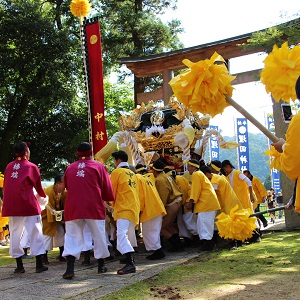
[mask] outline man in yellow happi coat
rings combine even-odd
[[[217,195],[220,206],[220,212],[222,212],[228,215],[230,214],[230,210],[236,206],[237,204],[238,208],[238,209],[242,209],[242,207],[241,203],[224,175],[213,174],[211,168],[207,166],[205,166],[200,169],[206,176],[210,181]]]
[[[260,204],[264,203],[268,195],[268,193],[266,189],[258,177],[252,175],[250,171],[248,170],[244,170],[243,173],[246,176],[250,179],[252,183],[252,187],[254,192],[256,196],[257,202],[254,203],[253,207],[255,212],[259,212],[260,210],[259,208]],[[259,215],[258,217],[261,221],[262,222],[264,227],[265,227],[269,224],[268,223],[266,219],[263,215]]]
[[[8,217],[2,217],[2,201],[0,198],[0,246],[7,246],[7,244],[5,240],[5,237],[9,232],[6,228],[9,222],[9,221]]]
[[[148,168],[147,170],[147,167],[141,164],[137,164],[136,167],[136,173],[141,174],[148,180],[152,182],[153,185],[155,185],[155,178],[153,173],[152,172],[151,170],[150,173]]]
[[[299,138],[300,126],[300,114],[299,112],[294,116],[289,124],[288,129],[286,133],[286,140],[280,138],[278,142],[272,144],[278,152],[282,153],[280,156],[280,162],[282,169],[291,180],[295,180],[295,192],[293,196],[293,200],[295,207],[296,212],[300,213],[300,179],[299,181],[300,173],[300,161],[299,157],[300,151],[300,142]],[[298,77],[295,87],[296,91],[297,98],[300,99],[300,77]]]
[[[184,238],[186,247],[199,242],[197,227],[197,214],[194,213],[192,209],[188,210],[185,205],[190,199],[191,185],[186,176],[177,175],[175,179],[178,186],[181,192],[183,193],[182,198],[182,207],[177,216],[177,221],[179,229],[179,235]]]
[[[177,217],[177,224],[179,231],[179,236],[184,239],[184,246],[191,246],[194,241],[198,242],[199,241],[197,229],[197,215],[192,212],[192,209],[188,211],[185,207],[185,203],[189,201],[190,197],[190,193],[191,187],[189,182],[186,176],[176,174],[176,171],[170,169],[170,167],[165,167],[164,171],[168,176],[172,176],[174,178],[177,185],[179,189],[182,193],[182,198],[181,207],[178,212]]]
[[[252,188],[252,184],[250,180],[240,171],[235,169],[231,162],[228,160],[224,160],[222,163],[222,168],[225,173],[226,173],[227,179],[241,203],[244,209],[251,208],[249,209],[253,210],[252,204],[256,201],[255,200],[254,194]]]
[[[197,226],[199,237],[203,242],[203,243],[199,250],[204,251],[211,251],[215,249],[215,245],[212,240],[214,232],[214,225],[216,213],[220,209],[220,205],[216,194],[212,185],[207,177],[199,169],[200,166],[198,161],[194,159],[188,161],[188,170],[192,177],[192,181],[190,197],[190,201],[186,203],[186,208],[191,209],[194,202],[194,213],[198,213]]]
[[[146,256],[147,259],[152,260],[160,259],[165,257],[165,253],[162,249],[160,238],[160,234],[162,223],[163,216],[166,216],[166,211],[155,186],[152,181],[145,177],[141,174],[136,174],[139,200],[140,202],[140,221],[142,224],[142,232],[144,244],[147,251],[155,251],[150,255]]]
[[[66,199],[66,194],[63,175],[57,175],[54,180],[54,184],[46,188],[45,189],[45,193],[49,198],[48,203],[45,209],[41,213],[42,218],[44,241],[45,243],[46,253],[43,258],[45,264],[49,263],[48,261],[47,252],[53,249],[53,247],[59,247],[60,253],[58,257],[59,261],[67,261],[62,255],[64,248],[64,239],[65,231],[64,224],[63,220],[58,221],[53,213],[64,210],[64,207]]]
[[[173,177],[168,175],[164,173],[164,164],[162,160],[158,159],[153,164],[153,173],[156,179],[155,185],[162,201],[166,209],[167,214],[163,218],[161,231],[161,235],[171,243],[172,247],[169,251],[173,252],[184,251],[183,247],[181,244],[180,238],[177,230],[174,225],[174,222],[179,211],[181,207],[182,197],[182,193],[179,189]]]
[[[112,157],[114,158],[114,165],[116,169],[111,172],[111,181],[115,197],[115,201],[112,202],[113,209],[113,215],[117,228],[117,249],[122,255],[125,254],[126,258],[126,265],[116,273],[120,275],[131,273],[135,273],[136,270],[133,257],[134,249],[137,245],[137,242],[135,232],[135,227],[139,222],[140,205],[137,190],[137,181],[135,173],[129,169],[128,156],[126,152],[120,150],[112,153]]]

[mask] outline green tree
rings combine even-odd
[[[120,114],[124,112],[128,112],[134,109],[133,94],[133,88],[132,84],[128,83],[129,84],[123,83],[124,84],[117,83],[113,84],[109,81],[105,81],[104,85],[105,93],[105,115],[106,127],[110,138],[115,132],[119,131],[119,124],[118,120],[120,116]]]
[[[277,45],[279,47],[285,42],[287,41],[289,45],[295,45],[299,43],[300,39],[300,32],[299,34],[300,26],[300,18],[298,18],[293,20],[267,29],[262,31],[254,32],[251,37],[246,43],[241,45],[244,49],[250,50],[255,49],[253,50],[261,49],[265,52],[270,53],[272,50],[274,45]]]
[[[64,0],[1,0],[0,5],[0,150],[0,170],[4,170],[5,166],[13,158],[12,146],[16,140],[31,141],[32,161],[40,166],[43,177],[47,179],[64,170],[67,164],[75,159],[74,153],[76,145],[83,140],[88,140],[88,111],[86,101],[85,81],[82,66],[82,58],[78,19],[71,14],[69,9],[70,1]],[[145,1],[91,1],[95,15],[100,17],[105,75],[118,66],[117,59],[122,56],[136,56],[153,54],[175,49],[180,46],[177,36],[180,24],[176,19],[165,26],[156,15],[175,5],[176,1],[151,0]],[[110,137],[118,128],[119,112],[132,110],[134,101],[131,84],[113,84],[105,83],[105,101],[107,129]],[[151,87],[159,78],[148,80],[143,86],[143,90]]]
[[[83,82],[82,63],[80,56],[80,45],[79,40],[74,38],[67,29],[58,30],[53,22],[53,15],[49,13],[49,5],[41,5],[41,1],[21,0],[1,1],[0,8],[0,96],[0,150],[1,154],[0,165],[0,170],[3,170],[8,161],[11,160],[11,146],[17,138],[24,140],[28,135],[23,135],[22,129],[34,129],[41,118],[47,119],[52,112],[59,109],[59,104],[63,101],[65,106],[69,106],[76,97],[78,91],[82,90],[81,81]],[[30,141],[39,140],[40,129],[36,132],[32,131]],[[49,126],[42,129],[57,132],[57,128]],[[52,143],[51,139],[44,140],[44,145]],[[67,135],[64,139],[67,143]]]
[[[174,20],[166,24],[162,22],[158,15],[163,14],[166,9],[175,9],[177,1],[173,0],[169,1],[165,0],[129,0],[125,1],[113,0],[103,0],[94,7],[100,17],[101,30],[103,47],[103,55],[104,63],[108,71],[114,68],[120,71],[118,67],[118,58],[125,57],[135,57],[151,55],[182,48],[183,44],[179,41],[178,34],[184,30],[180,26],[180,21]],[[151,90],[161,85],[161,76],[147,78],[134,78],[134,82],[135,100],[137,93]],[[121,80],[130,74],[125,71],[121,73]]]
[[[88,122],[87,113],[87,105],[79,98],[69,103],[65,101],[61,101],[56,104],[55,108],[50,108],[46,114],[38,109],[35,103],[31,103],[25,115],[24,120],[18,129],[18,138],[29,142],[31,150],[31,161],[35,163],[40,167],[41,173],[44,179],[49,179],[53,178],[58,174],[64,172],[69,163],[75,161],[76,157],[76,149],[79,143],[89,140]]]

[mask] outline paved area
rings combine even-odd
[[[164,259],[156,261],[149,261],[144,257],[149,254],[144,252],[135,254],[135,258],[137,269],[136,273],[124,275],[117,275],[116,271],[125,265],[120,263],[117,259],[105,263],[109,271],[104,274],[97,274],[97,263],[95,259],[91,258],[92,265],[88,267],[82,266],[81,261],[76,261],[75,268],[75,272],[76,276],[71,280],[63,280],[62,275],[65,271],[66,263],[57,261],[55,258],[51,258],[48,271],[40,273],[35,273],[35,259],[23,260],[26,272],[23,274],[14,274],[13,272],[15,265],[0,267],[0,278],[1,300],[20,299],[73,299],[100,299],[104,296],[136,282],[149,278],[169,267],[183,263],[183,262],[199,255],[197,248],[192,248],[180,253],[168,253]]]
[[[137,267],[137,272],[133,274],[121,275],[115,273],[124,265],[119,263],[119,259],[107,262],[108,272],[104,274],[97,274],[97,267],[96,260],[92,259],[92,265],[88,267],[82,266],[81,261],[76,261],[75,268],[76,277],[72,280],[66,280],[62,279],[62,275],[65,271],[66,263],[59,262],[53,258],[50,259],[49,270],[42,273],[35,273],[35,259],[24,260],[25,274],[14,274],[13,272],[15,265],[0,267],[0,280],[1,300],[24,299],[28,299],[37,300],[42,298],[47,300],[58,299],[80,299],[85,300],[100,299],[105,296],[124,287],[139,281],[152,277],[161,271],[184,262],[200,255],[196,248],[187,248],[186,251],[177,253],[168,253],[164,259],[157,261],[149,261],[144,257],[149,254],[142,250],[134,255]],[[275,230],[283,230],[285,227],[284,219],[274,221],[276,224],[270,224],[262,231]]]

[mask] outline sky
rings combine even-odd
[[[177,11],[169,11],[162,17],[163,21],[171,20],[176,18],[180,20],[184,29],[184,33],[179,36],[185,47],[191,47],[240,35],[263,29],[297,18],[300,13],[299,1],[295,0],[250,0],[252,1],[222,0],[207,1],[199,0],[178,0]],[[264,125],[266,124],[266,113],[272,113],[272,104],[270,95],[266,93],[264,84],[257,82],[253,82],[239,85],[234,85],[234,90],[232,98]],[[267,54],[256,54],[230,60],[230,72],[233,74],[260,68],[264,67],[263,61]],[[235,128],[234,121],[237,117],[243,117],[232,107],[227,107],[224,111],[222,115],[218,115],[211,120],[210,124],[219,126],[222,135],[227,136],[233,136]],[[255,126],[248,122],[248,131],[255,133],[260,132]]]

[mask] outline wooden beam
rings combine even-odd
[[[159,89],[149,92],[141,93],[137,94],[137,104],[141,104],[142,102],[146,103],[150,101],[151,100],[155,101],[164,99],[163,98],[163,89],[161,86]]]
[[[238,73],[236,74],[232,74],[230,75],[237,76],[232,82],[232,85],[234,85],[246,83],[257,81],[261,80],[260,79],[260,73],[262,69],[256,69],[258,70],[254,70]]]
[[[162,54],[145,57],[123,59],[119,60],[119,63],[124,64],[138,77],[148,77],[162,74],[165,69],[176,71],[187,67],[182,62],[182,60],[187,58],[193,62],[210,58],[213,54],[215,52],[219,53],[225,60],[229,60],[231,58],[242,56],[263,51],[261,50],[243,50],[239,45],[247,42],[247,40],[251,37],[247,35],[247,37],[235,38],[229,41],[226,40],[184,49]]]

